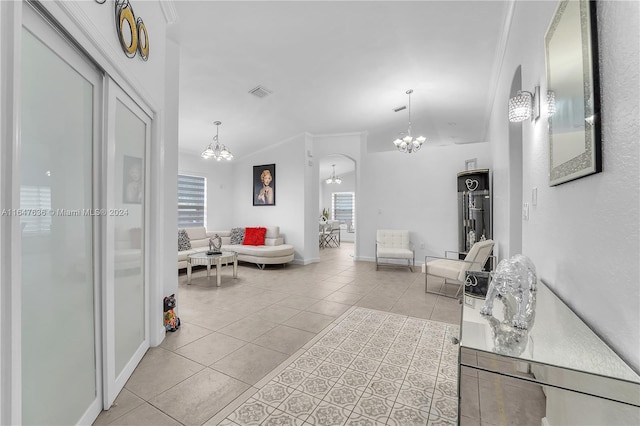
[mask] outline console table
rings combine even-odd
[[[484,299],[464,294],[460,338],[458,393],[459,397],[459,421],[464,424],[566,425],[640,425],[640,377],[621,359],[540,280],[536,293],[536,305],[534,323],[525,331],[514,329],[505,319],[504,302],[496,301],[491,317],[481,315],[480,310],[484,304]]]

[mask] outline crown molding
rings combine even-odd
[[[178,20],[178,16],[174,0],[158,0],[166,22],[169,26],[174,23]]]

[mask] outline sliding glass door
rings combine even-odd
[[[107,85],[107,98],[109,107],[107,115],[107,132],[110,136],[107,155],[107,202],[106,231],[107,255],[105,261],[106,268],[105,315],[105,407],[110,406],[149,347],[147,263],[145,254],[146,242],[145,224],[148,220],[148,193],[146,189],[148,180],[147,153],[149,148],[151,120],[147,113],[116,84],[110,79]]]
[[[102,75],[64,40],[29,6],[25,4],[22,37],[21,89],[20,202],[19,218],[21,230],[21,316],[22,424],[77,424],[89,411],[99,412],[101,404],[97,331],[96,309],[98,298],[94,251],[94,217],[84,213],[94,207],[94,153],[99,137]]]
[[[38,6],[24,1],[20,73],[20,137],[17,147],[20,157],[18,165],[20,204],[12,220],[20,223],[20,246],[11,257],[20,266],[20,296],[16,298],[20,313],[20,355],[15,363],[21,375],[19,396],[22,425],[52,425],[91,424],[103,407],[109,408],[149,347],[149,293],[146,227],[148,223],[149,177],[148,156],[151,131],[151,113],[140,100],[135,100],[92,62],[38,10]]]

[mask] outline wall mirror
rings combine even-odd
[[[549,185],[554,186],[601,171],[600,105],[598,71],[596,18],[595,1],[582,0],[578,1],[565,0],[560,2],[545,37],[548,117],[549,125]]]

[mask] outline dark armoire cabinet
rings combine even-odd
[[[457,176],[458,204],[458,221],[459,227],[458,250],[461,254],[462,259],[475,242],[487,239],[492,239],[492,201],[490,171],[486,169],[459,172]]]

